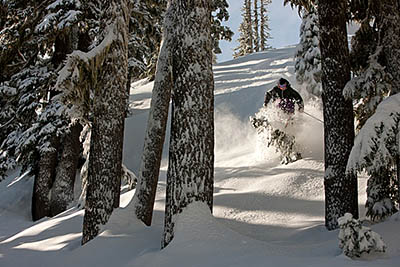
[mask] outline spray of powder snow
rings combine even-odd
[[[252,156],[254,148],[256,145],[257,134],[256,133],[248,121],[241,121],[228,107],[220,106],[215,110],[215,148],[216,162],[222,162],[226,163],[227,161],[238,160],[237,164],[241,164],[244,165],[249,164],[253,161]]]
[[[256,129],[251,126],[250,121],[241,121],[228,107],[218,107],[215,113],[215,142],[216,162],[225,162],[229,160],[236,159],[238,164],[245,165],[250,165],[262,161],[279,161],[279,156],[274,147],[267,147],[267,138],[262,134],[258,134]],[[305,114],[297,113],[293,119],[292,123],[289,127],[285,128],[286,132],[295,136],[298,148],[304,159],[309,158],[319,160],[323,160],[323,124],[317,120]],[[305,105],[305,112],[317,118],[322,119],[322,114],[321,101],[310,99]],[[284,128],[284,119],[281,111],[273,108],[271,108],[267,111],[267,115],[275,128]]]
[[[303,158],[311,158],[317,160],[323,160],[324,150],[324,127],[322,122],[316,119],[323,120],[322,107],[321,100],[311,99],[305,104],[304,112],[306,113],[299,114],[298,127],[295,133],[296,140],[301,147],[301,150]],[[308,113],[309,115],[305,114]]]
[[[324,144],[323,139],[323,123],[318,120],[322,120],[322,101],[311,98],[305,104],[304,113],[295,112],[297,113],[291,119],[289,124],[285,125],[290,116],[282,113],[280,109],[276,107],[268,107],[268,116],[272,126],[281,130],[295,137],[296,148],[302,155],[303,159],[310,158],[317,160],[323,160],[323,148]],[[271,156],[270,152],[267,156]]]

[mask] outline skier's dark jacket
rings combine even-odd
[[[264,106],[268,106],[266,105],[272,100],[273,102],[277,101],[278,103],[277,104],[281,109],[287,113],[294,113],[295,109],[295,104],[297,104],[300,111],[304,108],[303,100],[299,93],[292,88],[288,82],[285,90],[281,90],[278,86],[276,86],[272,89],[266,92],[264,102]]]

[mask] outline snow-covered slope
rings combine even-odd
[[[0,266],[172,266],[359,266],[400,266],[400,221],[394,217],[386,222],[371,227],[381,235],[389,247],[385,255],[375,255],[368,260],[353,261],[343,256],[338,248],[337,231],[328,232],[324,227],[323,158],[323,127],[319,122],[305,115],[297,117],[297,139],[301,146],[304,159],[287,165],[281,165],[274,151],[266,150],[249,123],[248,117],[254,114],[262,105],[265,91],[273,86],[278,78],[285,77],[306,97],[305,93],[295,83],[293,68],[294,46],[255,54],[219,64],[214,67],[215,77],[215,128],[216,146],[214,210],[213,217],[207,212],[207,208],[200,204],[192,204],[178,220],[175,239],[166,249],[160,250],[162,233],[167,155],[165,150],[156,202],[153,226],[146,227],[135,219],[130,201],[134,192],[127,192],[121,198],[121,208],[115,211],[99,237],[84,246],[80,246],[83,211],[73,208],[53,218],[45,218],[35,223],[29,222],[29,213],[32,184],[32,179],[18,176],[16,172],[10,174],[7,180],[0,182]],[[152,83],[141,81],[134,84],[131,91],[131,115],[126,121],[124,160],[127,167],[137,173],[139,165],[151,95]],[[316,117],[322,118],[320,103],[306,100],[305,110]],[[361,176],[359,186],[361,215],[365,198],[365,178]]]

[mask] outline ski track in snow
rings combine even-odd
[[[258,53],[214,65],[215,83],[215,127],[216,147],[214,203],[213,217],[204,205],[197,203],[191,204],[178,219],[175,237],[169,246],[160,252],[162,234],[169,134],[167,134],[156,200],[152,227],[146,227],[135,219],[131,201],[134,190],[121,195],[121,208],[114,212],[108,224],[104,226],[101,235],[81,248],[80,244],[83,212],[75,207],[53,218],[45,218],[37,222],[30,222],[30,203],[33,178],[19,177],[17,172],[10,173],[8,179],[0,183],[0,266],[175,266],[382,266],[399,266],[400,254],[400,234],[399,230],[400,214],[385,222],[371,227],[381,235],[389,248],[385,255],[372,255],[368,259],[354,261],[344,257],[338,247],[337,231],[328,232],[324,227],[323,154],[323,128],[320,123],[302,114],[296,120],[297,126],[296,137],[301,146],[303,159],[287,165],[281,165],[274,151],[263,147],[249,123],[249,116],[253,116],[263,104],[265,91],[273,87],[280,76],[288,79],[297,90],[302,92],[295,82],[293,59],[295,46]],[[153,83],[140,81],[132,84],[130,100],[131,115],[126,121],[124,153],[124,164],[137,174],[139,167]],[[359,175],[359,196],[360,214],[364,214],[366,175]],[[319,103],[306,102],[305,110],[314,116],[323,118]]]

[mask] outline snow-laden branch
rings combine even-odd
[[[95,90],[97,86],[97,75],[102,67],[104,60],[113,41],[118,38],[117,31],[117,23],[113,23],[107,27],[105,36],[101,43],[88,52],[76,51],[68,55],[65,66],[59,71],[59,75],[56,84],[56,90],[64,91],[64,101],[73,104],[74,106],[71,110],[70,116],[88,120],[88,116],[90,111],[92,96],[92,90]]]
[[[369,172],[373,172],[381,167],[387,166],[388,162],[394,162],[396,156],[400,155],[399,124],[400,120],[400,93],[389,97],[379,104],[374,115],[370,117],[360,131],[355,140],[355,143],[351,152],[347,166],[347,172],[356,172],[364,169]]]
[[[382,99],[383,92],[385,93],[391,91],[391,82],[392,78],[391,75],[386,72],[385,67],[381,65],[378,61],[379,57],[382,52],[382,47],[378,47],[375,53],[370,56],[368,60],[368,66],[366,70],[360,75],[355,77],[349,81],[346,85],[344,89],[343,94],[346,99],[359,99],[369,97],[371,102],[376,106]]]

